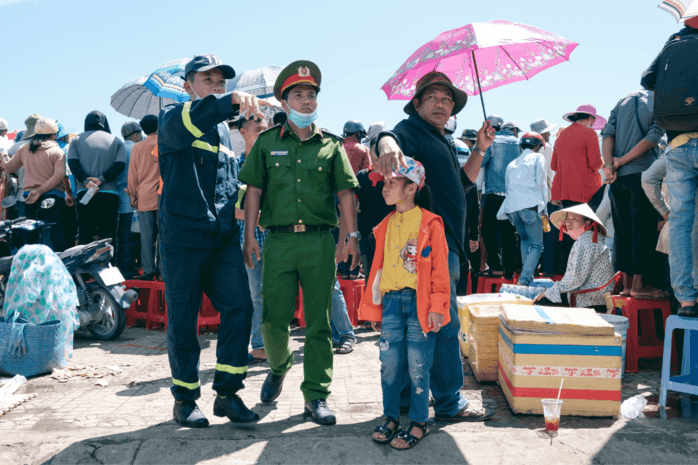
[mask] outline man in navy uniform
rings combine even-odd
[[[192,99],[188,102],[167,106],[159,113],[158,152],[163,185],[159,215],[160,254],[169,322],[167,332],[168,352],[172,375],[172,392],[175,398],[174,417],[177,422],[187,427],[206,427],[208,421],[195,403],[200,396],[199,364],[200,348],[197,337],[197,321],[203,292],[208,296],[221,318],[218,334],[217,357],[213,387],[217,394],[213,411],[216,416],[227,416],[233,423],[249,423],[259,421],[259,416],[248,409],[236,394],[242,387],[247,371],[247,353],[253,308],[240,245],[239,228],[234,216],[239,184],[227,126],[224,122],[241,109],[248,115],[260,115],[259,106],[269,104],[242,92],[224,93],[226,80],[236,76],[233,68],[223,64],[214,54],[195,56],[185,67],[185,89]]]

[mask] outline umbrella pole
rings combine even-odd
[[[487,116],[484,103],[484,99],[482,94],[482,90],[480,85],[479,74],[477,67],[474,51],[471,51],[471,53],[475,70],[481,101],[483,112],[483,114],[486,121],[487,117]]]

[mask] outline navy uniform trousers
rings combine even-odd
[[[173,384],[171,390],[177,401],[193,402],[200,397],[199,363],[201,351],[197,336],[197,321],[202,299],[202,293],[206,294],[221,317],[216,354],[217,360],[213,385],[213,389],[222,396],[232,395],[242,388],[248,367],[248,346],[250,337],[253,308],[247,275],[239,243],[231,243],[219,248],[197,249],[161,244],[160,248],[162,269],[168,313],[167,344]]]

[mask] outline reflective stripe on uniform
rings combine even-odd
[[[184,104],[182,112],[182,117],[184,125],[196,138],[201,138],[204,134],[192,123],[190,115],[190,111],[192,102],[190,101]]]
[[[240,367],[236,367],[228,365],[220,364],[216,363],[216,370],[232,374],[243,374],[247,372],[248,370],[248,366]]]
[[[174,385],[180,386],[186,388],[190,390],[194,390],[200,388],[200,382],[198,381],[194,383],[188,383],[172,378],[172,381]]]
[[[206,150],[217,154],[220,147],[216,146],[212,146],[208,143],[200,140],[195,140],[192,144],[193,147],[200,149]]]

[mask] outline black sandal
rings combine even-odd
[[[373,441],[379,444],[386,444],[392,440],[395,435],[398,431],[399,427],[399,420],[390,417],[386,417],[387,419],[383,425],[375,427],[374,434],[377,433],[381,434],[386,437],[383,439],[379,439],[372,437]],[[390,423],[394,424],[393,428],[389,427]]]
[[[418,444],[421,440],[429,434],[426,423],[423,425],[413,421],[411,421],[408,430],[401,430],[398,434],[397,439],[401,439],[405,441],[409,446],[405,448],[400,448],[396,447],[391,443],[391,447],[397,450],[407,450],[412,448]],[[423,434],[421,438],[418,438],[407,432],[412,430],[413,426],[421,429]]]
[[[335,353],[338,354],[347,354],[351,353],[356,342],[354,339],[349,338],[342,341],[340,342],[339,346],[335,349]]]

